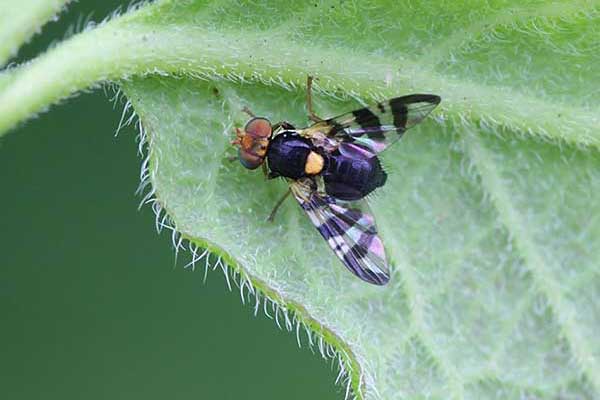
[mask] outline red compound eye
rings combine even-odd
[[[261,139],[266,139],[271,137],[272,131],[271,125],[269,120],[265,118],[259,118],[257,117],[250,120],[245,126],[244,131],[249,135],[254,138]]]
[[[264,158],[251,153],[247,152],[240,148],[239,153],[239,159],[241,163],[245,168],[250,169],[256,169],[264,162]]]

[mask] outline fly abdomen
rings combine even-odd
[[[325,184],[325,188],[328,194],[342,200],[351,201],[361,199],[377,188],[384,185],[388,176],[383,170],[379,160],[376,156],[360,158],[345,156],[337,152],[329,156],[327,167],[323,174]]]

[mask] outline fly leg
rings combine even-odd
[[[234,131],[236,135],[236,139],[230,141],[230,145],[237,146],[241,145],[241,139],[243,135],[243,130],[235,126]],[[239,158],[238,154],[234,156],[229,156],[225,158],[230,162],[233,162],[239,159]],[[245,112],[246,108],[245,106],[243,112]],[[249,109],[248,112],[250,112]]]
[[[245,105],[242,109],[242,113],[243,112],[247,114],[252,118],[254,118],[257,116],[246,106]]]
[[[319,117],[314,113],[312,105],[312,87],[313,77],[309,75],[308,77],[307,75],[307,97],[306,95],[307,106],[308,116],[311,121],[315,122],[319,122],[323,121],[323,119]]]
[[[273,221],[278,210],[286,198],[290,195],[291,191],[292,190],[288,188],[288,189],[285,193],[278,201],[267,219],[268,222],[273,222]]]

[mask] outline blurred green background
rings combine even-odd
[[[20,127],[0,141],[0,176],[2,181],[0,247],[0,344],[0,394],[7,399],[71,398],[94,399],[241,399],[335,399],[343,397],[342,388],[333,385],[337,369],[306,348],[298,349],[295,335],[281,330],[261,313],[255,318],[251,305],[242,306],[238,290],[229,293],[221,270],[209,272],[206,286],[202,282],[203,270],[183,270],[190,254],[180,254],[177,265],[167,231],[159,236],[154,229],[154,216],[148,206],[138,211],[139,197],[133,194],[139,183],[139,160],[134,130],[126,127],[115,139],[114,134],[123,105],[114,109],[101,89],[72,99]],[[58,22],[54,22],[20,52],[17,61],[27,60],[64,36],[65,31],[90,15],[97,22],[123,2],[112,0],[83,0],[72,5]]]

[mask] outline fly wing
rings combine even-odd
[[[370,152],[374,155],[381,152],[402,137],[403,133],[408,129],[422,121],[442,100],[439,96],[428,94],[413,94],[380,102],[370,107],[366,107],[319,122],[304,130],[304,135],[307,136],[323,134],[330,141],[341,143],[351,143]]]
[[[333,250],[336,255],[348,269],[358,277],[367,282],[378,285],[385,285],[389,280],[389,271],[382,242],[378,235],[374,220],[365,202],[359,209],[357,203],[342,204],[334,198],[318,191],[316,183],[311,178],[307,178],[292,182],[290,187],[294,196],[317,229]]]

